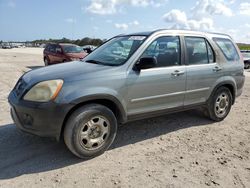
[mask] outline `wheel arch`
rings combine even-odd
[[[231,81],[226,81],[222,82],[215,86],[213,90],[210,95],[209,99],[208,100],[212,97],[218,88],[223,87],[225,87],[229,89],[232,95],[233,100],[232,103],[233,104],[235,103],[236,93],[236,85]]]
[[[44,63],[46,58],[47,60],[49,65],[50,61],[50,60],[48,55],[44,55],[43,57]]]
[[[83,106],[89,104],[100,104],[107,107],[108,108],[113,112],[117,119],[118,123],[123,123],[127,121],[127,117],[125,111],[125,110],[120,101],[116,98],[112,96],[108,95],[101,95],[96,96],[92,96],[84,97],[83,99],[79,99],[76,101],[72,102],[73,106],[68,112],[65,117],[60,131],[59,139],[61,138],[67,121],[71,115],[72,114],[78,109]]]

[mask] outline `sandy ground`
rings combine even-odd
[[[227,188],[234,187],[240,187],[245,188],[250,187],[250,109],[250,72],[246,72],[246,80],[244,92],[233,107],[229,115],[223,122],[215,123],[207,119],[199,112],[194,110],[131,123],[119,128],[117,137],[111,148],[101,156],[87,161],[80,160],[71,154],[61,142],[46,138],[41,138],[21,132],[17,129],[10,118],[7,97],[20,75],[27,70],[43,66],[42,55],[42,49],[26,49],[12,49],[8,50],[0,49],[0,187],[127,187],[223,187]]]

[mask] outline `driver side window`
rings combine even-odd
[[[167,36],[165,37],[160,37],[153,41],[144,52],[142,56],[143,57],[155,57],[157,60],[157,66],[155,67],[165,67],[179,65],[181,64],[180,44],[180,40],[179,37],[173,36]]]

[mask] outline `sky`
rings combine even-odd
[[[0,40],[7,41],[28,41],[38,39],[60,38],[65,37],[71,39],[75,39],[87,37],[106,39],[119,34],[143,31],[150,31],[158,29],[185,29],[216,32],[230,34],[236,42],[250,43],[250,0],[69,0],[44,0],[40,1],[30,0],[0,0]]]

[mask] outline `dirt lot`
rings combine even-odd
[[[186,112],[168,115],[162,117],[130,123],[120,128],[115,142],[109,150],[101,156],[87,161],[79,160],[68,151],[62,142],[46,138],[41,138],[21,132],[17,129],[10,118],[7,97],[20,75],[27,70],[43,66],[42,57],[42,49],[12,49],[8,50],[0,49],[0,187],[101,187],[227,187],[240,187],[245,188],[250,187],[250,83],[250,72],[246,72],[246,80],[244,92],[233,107],[229,115],[223,122],[215,123],[207,119],[200,113],[194,110]]]

